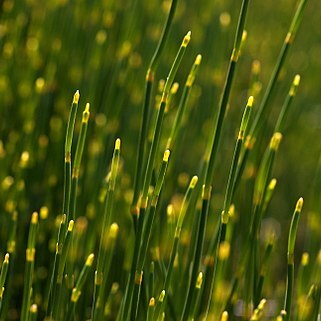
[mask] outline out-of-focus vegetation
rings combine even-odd
[[[174,0],[155,1],[93,0],[1,0],[0,7],[0,251],[2,259],[0,282],[0,320],[181,320],[320,320],[321,271],[320,233],[321,151],[321,59],[321,3],[314,0],[244,1]]]

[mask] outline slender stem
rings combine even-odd
[[[292,302],[294,282],[294,251],[296,238],[299,219],[303,204],[303,198],[300,198],[297,202],[295,210],[293,214],[290,229],[288,241],[288,247],[287,258],[288,266],[287,283],[285,296],[284,309],[287,313],[286,317],[286,321],[290,320],[292,307]]]
[[[26,251],[26,261],[25,274],[23,294],[23,298],[21,312],[21,321],[28,321],[30,304],[30,296],[32,285],[32,281],[34,269],[34,263],[36,250],[35,249],[38,221],[38,213],[34,212],[32,215],[31,222],[29,230],[28,243]]]
[[[154,220],[158,201],[164,181],[169,161],[170,151],[166,150],[164,154],[162,163],[156,184],[154,190],[151,201],[151,205],[150,209],[141,238],[141,243],[137,254],[138,258],[137,263],[135,274],[135,282],[134,291],[132,299],[131,320],[136,320],[140,297],[139,297],[142,279],[143,273],[143,269],[147,252],[149,245]]]
[[[172,127],[171,132],[167,141],[167,149],[173,150],[172,149],[174,145],[185,114],[187,102],[188,102],[189,96],[197,74],[202,57],[201,55],[197,55],[197,56],[187,78],[181,98],[179,104],[175,119]]]
[[[249,0],[243,0],[240,13],[232,52],[227,73],[225,82],[222,94],[219,105],[218,114],[215,125],[214,130],[212,145],[210,153],[206,160],[207,168],[205,182],[206,187],[210,186],[213,178],[214,172],[215,162],[220,141],[226,109],[228,103],[234,77],[236,65],[239,57],[242,36],[244,29],[248,7]]]
[[[2,302],[3,298],[4,290],[5,292],[5,287],[4,287],[8,270],[9,262],[9,254],[8,252],[5,256],[1,269],[0,278],[0,312],[1,310]]]
[[[76,305],[82,292],[82,290],[86,281],[94,259],[94,254],[90,254],[87,258],[87,259],[81,271],[75,286],[72,291],[71,299],[71,303],[68,310],[66,320],[68,321],[72,321],[74,318],[74,313]]]
[[[151,146],[146,168],[146,172],[143,185],[141,202],[146,203],[147,198],[148,194],[148,190],[151,182],[152,174],[154,167],[155,158],[159,143],[162,130],[162,126],[165,109],[167,102],[169,92],[172,85],[173,81],[186,49],[186,48],[190,41],[191,36],[191,32],[188,32],[184,38],[176,56],[173,64],[168,75],[164,88],[157,117],[156,125]]]
[[[245,145],[245,149],[240,160],[236,178],[236,181],[239,181],[243,173],[248,156],[249,153],[253,148],[258,136],[262,131],[263,126],[265,122],[265,119],[269,113],[269,104],[270,100],[278,79],[281,70],[285,62],[290,48],[295,38],[296,34],[301,22],[304,10],[307,0],[300,0],[299,4],[291,22],[289,29],[284,41],[275,66],[263,97],[250,129],[247,138],[247,142]]]
[[[140,130],[137,157],[135,174],[134,185],[134,194],[132,202],[131,211],[133,215],[134,223],[136,226],[137,222],[137,217],[139,209],[138,206],[139,195],[141,188],[145,149],[145,144],[147,136],[150,100],[154,80],[154,76],[158,66],[159,60],[166,44],[169,34],[176,9],[178,0],[172,0],[170,9],[168,14],[167,19],[163,28],[162,34],[155,51],[153,55],[147,71],[146,77],[145,90],[145,96],[143,108],[143,117]]]

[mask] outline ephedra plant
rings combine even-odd
[[[16,3],[6,0],[1,3],[1,41],[3,60],[0,79],[2,125],[0,146],[1,178],[1,225],[0,320],[115,320],[119,321],[154,320],[190,321],[195,320],[320,320],[321,260],[319,212],[320,170],[316,171],[313,192],[298,190],[296,199],[289,193],[278,197],[278,160],[289,156],[278,154],[287,135],[287,127],[295,126],[290,122],[301,78],[297,73],[289,85],[283,75],[308,0],[299,0],[293,10],[293,16],[267,85],[260,81],[261,62],[255,60],[245,80],[246,89],[240,93],[235,85],[243,75],[237,71],[245,58],[251,28],[247,28],[252,1],[244,0],[233,3],[238,12],[228,64],[218,61],[225,75],[221,77],[220,92],[215,88],[215,100],[199,99],[202,86],[209,87],[209,83],[201,81],[202,70],[210,69],[203,53],[191,54],[200,41],[187,29],[179,43],[172,37],[181,33],[174,19],[183,11],[181,0],[164,2],[167,19],[160,11],[154,12],[155,3],[133,1],[132,5],[114,1],[69,1],[48,1],[46,5],[31,1]],[[164,21],[162,31],[156,32],[158,44],[146,45],[145,62],[135,49],[145,35],[138,25],[151,16]],[[272,208],[293,208],[295,213],[281,213],[280,223],[270,210],[276,201],[290,205]],[[287,91],[279,90],[284,100],[279,107],[272,101],[281,81]],[[69,110],[65,103],[71,85],[76,87]],[[185,4],[206,10],[212,6],[208,0],[201,7],[191,1]],[[306,196],[312,200],[309,213],[302,205]],[[290,186],[294,180],[288,177],[279,185]],[[226,12],[220,17],[225,25],[230,18]],[[137,102],[135,111],[128,109],[133,100]],[[67,60],[70,69],[62,69]],[[304,247],[301,262],[298,256]],[[95,46],[91,38],[95,31]],[[136,78],[131,68],[137,68]],[[207,110],[214,110],[204,118]],[[183,73],[186,79],[179,83]]]

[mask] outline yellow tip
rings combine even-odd
[[[227,311],[225,311],[222,313],[221,320],[222,321],[227,321],[228,320],[228,316],[229,316]]]
[[[9,253],[6,253],[4,260],[4,263],[9,263]]]
[[[86,261],[85,265],[86,263],[86,266],[92,266],[94,258],[94,254],[92,253],[87,257]]]
[[[120,138],[117,138],[115,142],[115,150],[120,150],[121,142]]]
[[[296,210],[297,212],[301,212],[303,205],[303,199],[304,198],[300,197],[296,204]]]
[[[263,298],[260,302],[258,306],[258,308],[259,310],[263,310],[267,301],[267,300]]]
[[[73,102],[74,104],[78,104],[80,96],[79,90],[77,90],[74,95],[73,98]]]
[[[33,212],[32,214],[31,223],[33,224],[37,224],[38,222],[38,213],[37,212]]]
[[[90,105],[91,104],[87,103],[86,102],[85,109],[83,112],[82,118],[82,122],[83,122],[87,123],[89,119],[90,113]]]
[[[30,308],[30,312],[33,313],[37,313],[38,309],[37,304],[32,304]]]
[[[202,55],[200,54],[198,54],[195,60],[195,65],[200,65],[200,64],[202,60]]]
[[[248,99],[247,105],[250,107],[252,107],[253,106],[254,98],[253,96],[250,96]]]
[[[74,221],[72,220],[71,219],[68,225],[68,231],[71,232],[72,232],[74,225]]]
[[[298,74],[296,75],[295,75],[293,83],[294,86],[298,86],[300,82],[300,78],[301,78],[299,74]]]
[[[182,44],[183,47],[187,47],[188,43],[189,44],[191,37],[191,31],[189,31],[184,38]]]
[[[274,190],[277,183],[277,179],[273,178],[270,182],[268,188],[270,190]]]
[[[159,301],[162,302],[163,302],[165,295],[165,290],[162,290],[159,297]]]
[[[168,162],[168,161],[170,154],[170,150],[167,149],[164,153],[163,160],[164,162]]]
[[[110,235],[112,238],[116,238],[118,234],[119,228],[118,224],[116,223],[112,223],[110,227]]]
[[[282,134],[278,132],[277,132],[273,134],[270,144],[270,148],[274,150],[277,150],[281,141],[282,137]]]
[[[152,297],[149,302],[149,306],[154,307],[155,305],[155,299],[156,298]]]
[[[193,176],[190,182],[190,188],[195,188],[196,185],[198,181],[198,176]]]

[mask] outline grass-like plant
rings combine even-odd
[[[0,111],[2,121],[0,125],[0,253],[3,258],[0,269],[0,320],[31,320],[154,321],[257,320],[320,321],[321,292],[320,203],[321,174],[319,162],[314,175],[302,149],[298,155],[298,142],[314,145],[305,137],[296,106],[306,102],[304,87],[314,84],[306,70],[298,67],[307,48],[295,47],[291,56],[294,39],[298,34],[308,0],[298,0],[289,28],[279,54],[272,63],[265,48],[270,42],[271,52],[275,51],[274,39],[263,38],[260,25],[253,26],[255,2],[247,0],[233,2],[191,1],[60,1],[7,0],[0,2]],[[262,22],[276,39],[283,24],[274,19],[270,27],[267,20]],[[259,62],[251,51],[260,39],[265,50]],[[295,169],[303,164],[306,176],[294,175],[289,160],[295,154]],[[291,221],[289,214],[294,199],[300,193],[307,199],[301,221],[303,198],[298,199]],[[286,0],[282,12],[289,19],[290,6]],[[181,30],[189,30],[180,43]],[[305,84],[299,90],[301,73]],[[269,68],[273,70],[269,80],[266,74]],[[273,4],[273,16],[279,9]],[[73,91],[71,106],[68,101]]]

